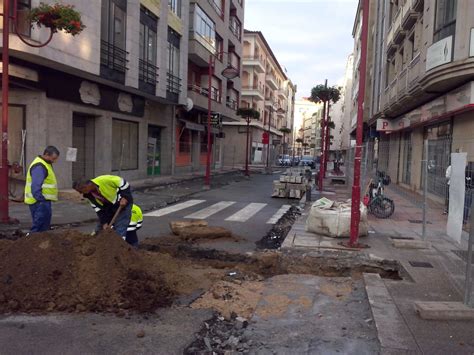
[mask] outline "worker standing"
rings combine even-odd
[[[58,195],[57,180],[53,169],[52,164],[56,162],[60,154],[59,150],[53,146],[47,146],[42,155],[35,158],[30,165],[27,172],[24,197],[24,201],[29,207],[32,218],[32,225],[30,233],[42,232],[50,230],[52,211],[51,201],[58,201]]]
[[[131,217],[127,230],[125,241],[129,244],[135,247],[138,247],[138,238],[137,231],[142,227],[143,219],[143,214],[141,209],[138,205],[134,204],[133,203]]]
[[[87,198],[98,216],[99,220],[96,231],[113,227],[116,233],[125,239],[131,218],[132,212],[133,199],[129,183],[119,176],[109,175],[103,175],[89,180],[82,180],[74,182],[73,188]],[[109,225],[120,206],[122,209],[112,226]]]

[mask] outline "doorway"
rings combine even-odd
[[[152,125],[148,125],[148,137],[147,160],[147,175],[150,176],[161,175],[161,127],[156,126]]]
[[[95,127],[94,116],[78,113],[73,113],[73,131],[72,144],[74,148],[77,148],[77,152],[76,161],[72,163],[72,175],[73,181],[82,178],[92,178],[94,174],[95,148]]]

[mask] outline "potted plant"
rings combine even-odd
[[[82,32],[85,27],[81,20],[81,14],[73,8],[75,6],[58,3],[52,4],[39,3],[40,5],[32,9],[29,17],[32,26],[34,25],[38,27],[38,28],[45,27],[50,29],[53,34],[59,31],[63,31],[74,36]]]

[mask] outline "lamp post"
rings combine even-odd
[[[211,54],[209,58],[208,69],[208,102],[207,125],[207,152],[206,167],[205,184],[205,188],[209,189],[210,187],[211,156],[211,150],[212,146],[211,139],[211,123],[212,101],[212,77],[214,73],[216,58],[216,54]],[[239,70],[233,67],[229,61],[227,66],[221,73],[225,78],[230,79],[234,79],[240,75]],[[229,52],[219,52],[220,55],[226,54],[229,55]]]
[[[13,223],[18,222],[9,216],[9,177],[8,154],[8,128],[9,118],[8,114],[9,106],[9,46],[10,24],[10,20],[12,20],[14,32],[22,42],[29,46],[38,48],[46,46],[52,39],[54,31],[50,28],[50,34],[46,42],[38,44],[29,43],[17,30],[17,0],[11,1],[7,0],[3,0],[3,13],[0,14],[3,18],[2,49],[2,110],[1,139],[0,185],[0,223]],[[10,15],[10,5],[13,4],[13,15]]]

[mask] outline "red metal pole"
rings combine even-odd
[[[324,174],[326,178],[327,170],[327,165],[329,156],[330,144],[330,130],[329,126],[330,120],[330,105],[331,107],[330,101],[328,101],[327,106],[327,115],[325,131],[325,159]]]
[[[249,176],[249,169],[248,165],[249,161],[249,129],[250,117],[247,117],[247,127],[246,152],[245,175],[248,176]]]
[[[326,109],[326,105],[327,105],[326,101],[323,101],[323,111],[321,125],[321,143],[320,164],[318,184],[319,190],[321,193],[323,189],[323,181],[325,173],[324,170],[324,161],[325,153],[324,155],[325,139]],[[325,88],[327,88],[327,78],[325,81]]]
[[[364,105],[366,78],[367,66],[367,51],[368,31],[369,9],[369,0],[363,0],[362,15],[361,50],[360,72],[359,79],[358,108],[357,117],[356,140],[354,163],[354,174],[352,190],[351,223],[350,237],[349,246],[358,246],[358,240],[360,217],[360,206],[361,190],[360,186],[361,164],[361,153],[363,134],[363,123]]]
[[[207,127],[207,158],[206,165],[205,186],[210,189],[210,181],[211,159],[211,115],[212,105],[211,100],[212,80],[214,61],[213,55],[210,55],[208,70],[208,104]]]
[[[0,175],[0,223],[6,223],[10,222],[9,213],[8,162],[8,120],[9,98],[9,28],[10,0],[3,0],[3,32],[2,36],[3,42],[2,47],[2,134],[1,141],[2,139]]]

